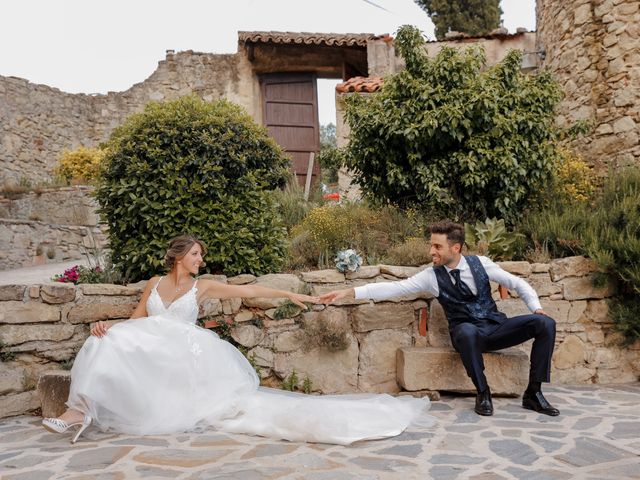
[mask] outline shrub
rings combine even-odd
[[[401,206],[416,205],[442,217],[464,220],[492,217],[503,218],[510,224],[518,219],[522,210],[540,194],[551,176],[558,155],[556,149],[557,130],[554,109],[560,98],[560,89],[549,74],[527,75],[521,71],[522,52],[512,50],[496,65],[485,69],[485,52],[479,47],[462,50],[444,47],[433,60],[425,54],[422,35],[413,27],[401,27],[394,43],[406,62],[406,70],[387,77],[381,91],[368,96],[352,95],[346,98],[345,117],[351,129],[350,142],[343,152],[345,166],[354,173],[354,179],[368,199],[377,202],[392,202]]]
[[[95,181],[100,171],[100,166],[105,156],[105,151],[100,148],[90,148],[81,146],[73,150],[65,150],[60,156],[55,170],[55,174],[69,182],[74,181],[87,182],[87,183]]]
[[[130,281],[148,277],[163,271],[163,256],[167,241],[173,236],[186,232],[196,235],[208,245],[206,272],[234,274],[242,272],[260,274],[278,270],[282,264],[285,251],[285,231],[279,224],[275,203],[269,191],[283,186],[288,175],[288,161],[264,128],[256,124],[242,108],[224,100],[208,103],[194,97],[183,97],[173,102],[148,104],[143,112],[129,117],[123,125],[114,130],[108,144],[108,152],[96,192],[101,212],[108,223],[113,262]]]
[[[514,255],[517,244],[516,243],[523,235],[516,232],[511,232],[507,231],[504,220],[492,219],[487,219],[483,222],[477,221],[474,225],[466,223],[464,224],[465,232],[465,239],[470,251],[481,255],[485,255],[489,254],[492,258],[499,260],[510,260]]]
[[[404,242],[390,248],[382,260],[388,264],[395,265],[418,266],[427,264],[431,262],[431,256],[429,252],[430,248],[426,240],[421,237],[409,237]]]
[[[557,203],[546,209],[531,213],[521,224],[520,229],[529,239],[528,248],[543,245],[555,257],[569,255],[584,254],[595,260],[603,271],[614,278],[618,284],[619,296],[614,302],[615,307],[611,309],[613,318],[618,329],[624,333],[627,341],[631,342],[640,337],[640,318],[632,306],[640,304],[640,168],[631,168],[611,174],[605,183],[601,194],[591,202],[565,204]]]

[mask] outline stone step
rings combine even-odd
[[[465,393],[475,393],[475,387],[467,375],[458,353],[451,348],[443,347],[415,347],[397,349],[397,381],[407,391],[425,390],[458,392]],[[497,352],[491,352],[483,354],[485,366],[485,374],[492,392],[497,395],[514,396],[520,396],[526,387],[529,373],[529,357],[523,352],[516,349],[507,349]]]
[[[65,403],[68,398],[71,380],[70,371],[66,370],[53,370],[40,375],[37,387],[37,391],[41,403],[42,417],[56,417],[62,414],[66,409]]]

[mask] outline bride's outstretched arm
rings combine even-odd
[[[221,299],[234,298],[250,298],[254,297],[279,298],[287,298],[297,305],[306,309],[306,305],[302,302],[307,302],[315,304],[321,302],[318,297],[295,293],[283,290],[274,289],[257,285],[230,285],[224,284],[211,280],[201,280],[199,285],[204,289],[204,297]]]

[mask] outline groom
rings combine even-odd
[[[533,338],[529,383],[522,400],[523,407],[551,416],[559,416],[559,411],[546,400],[541,391],[541,383],[550,381],[551,360],[555,338],[555,321],[542,310],[537,294],[527,282],[503,270],[488,258],[479,256],[463,256],[460,252],[465,241],[464,226],[448,221],[441,221],[430,226],[431,240],[430,252],[433,260],[433,266],[405,280],[393,282],[373,283],[358,287],[330,292],[320,297],[321,302],[330,303],[343,298],[369,299],[380,300],[419,292],[428,291],[437,297],[445,312],[449,325],[449,330],[453,346],[460,355],[467,373],[477,389],[475,412],[486,416],[494,414],[490,389],[484,374],[483,352],[499,350],[520,344]],[[533,313],[509,318],[498,310],[491,294],[490,280],[515,291]]]

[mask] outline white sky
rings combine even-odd
[[[3,3],[0,12],[0,75],[22,77],[34,83],[45,84],[70,93],[102,93],[125,90],[151,75],[167,49],[217,53],[234,53],[237,47],[237,30],[258,30],[392,34],[403,24],[414,24],[433,40],[433,26],[426,14],[411,0],[108,0],[11,0]],[[519,27],[535,30],[535,0],[501,0],[504,26],[512,33]],[[335,81],[320,81],[319,88],[320,124],[336,122],[333,102]]]

